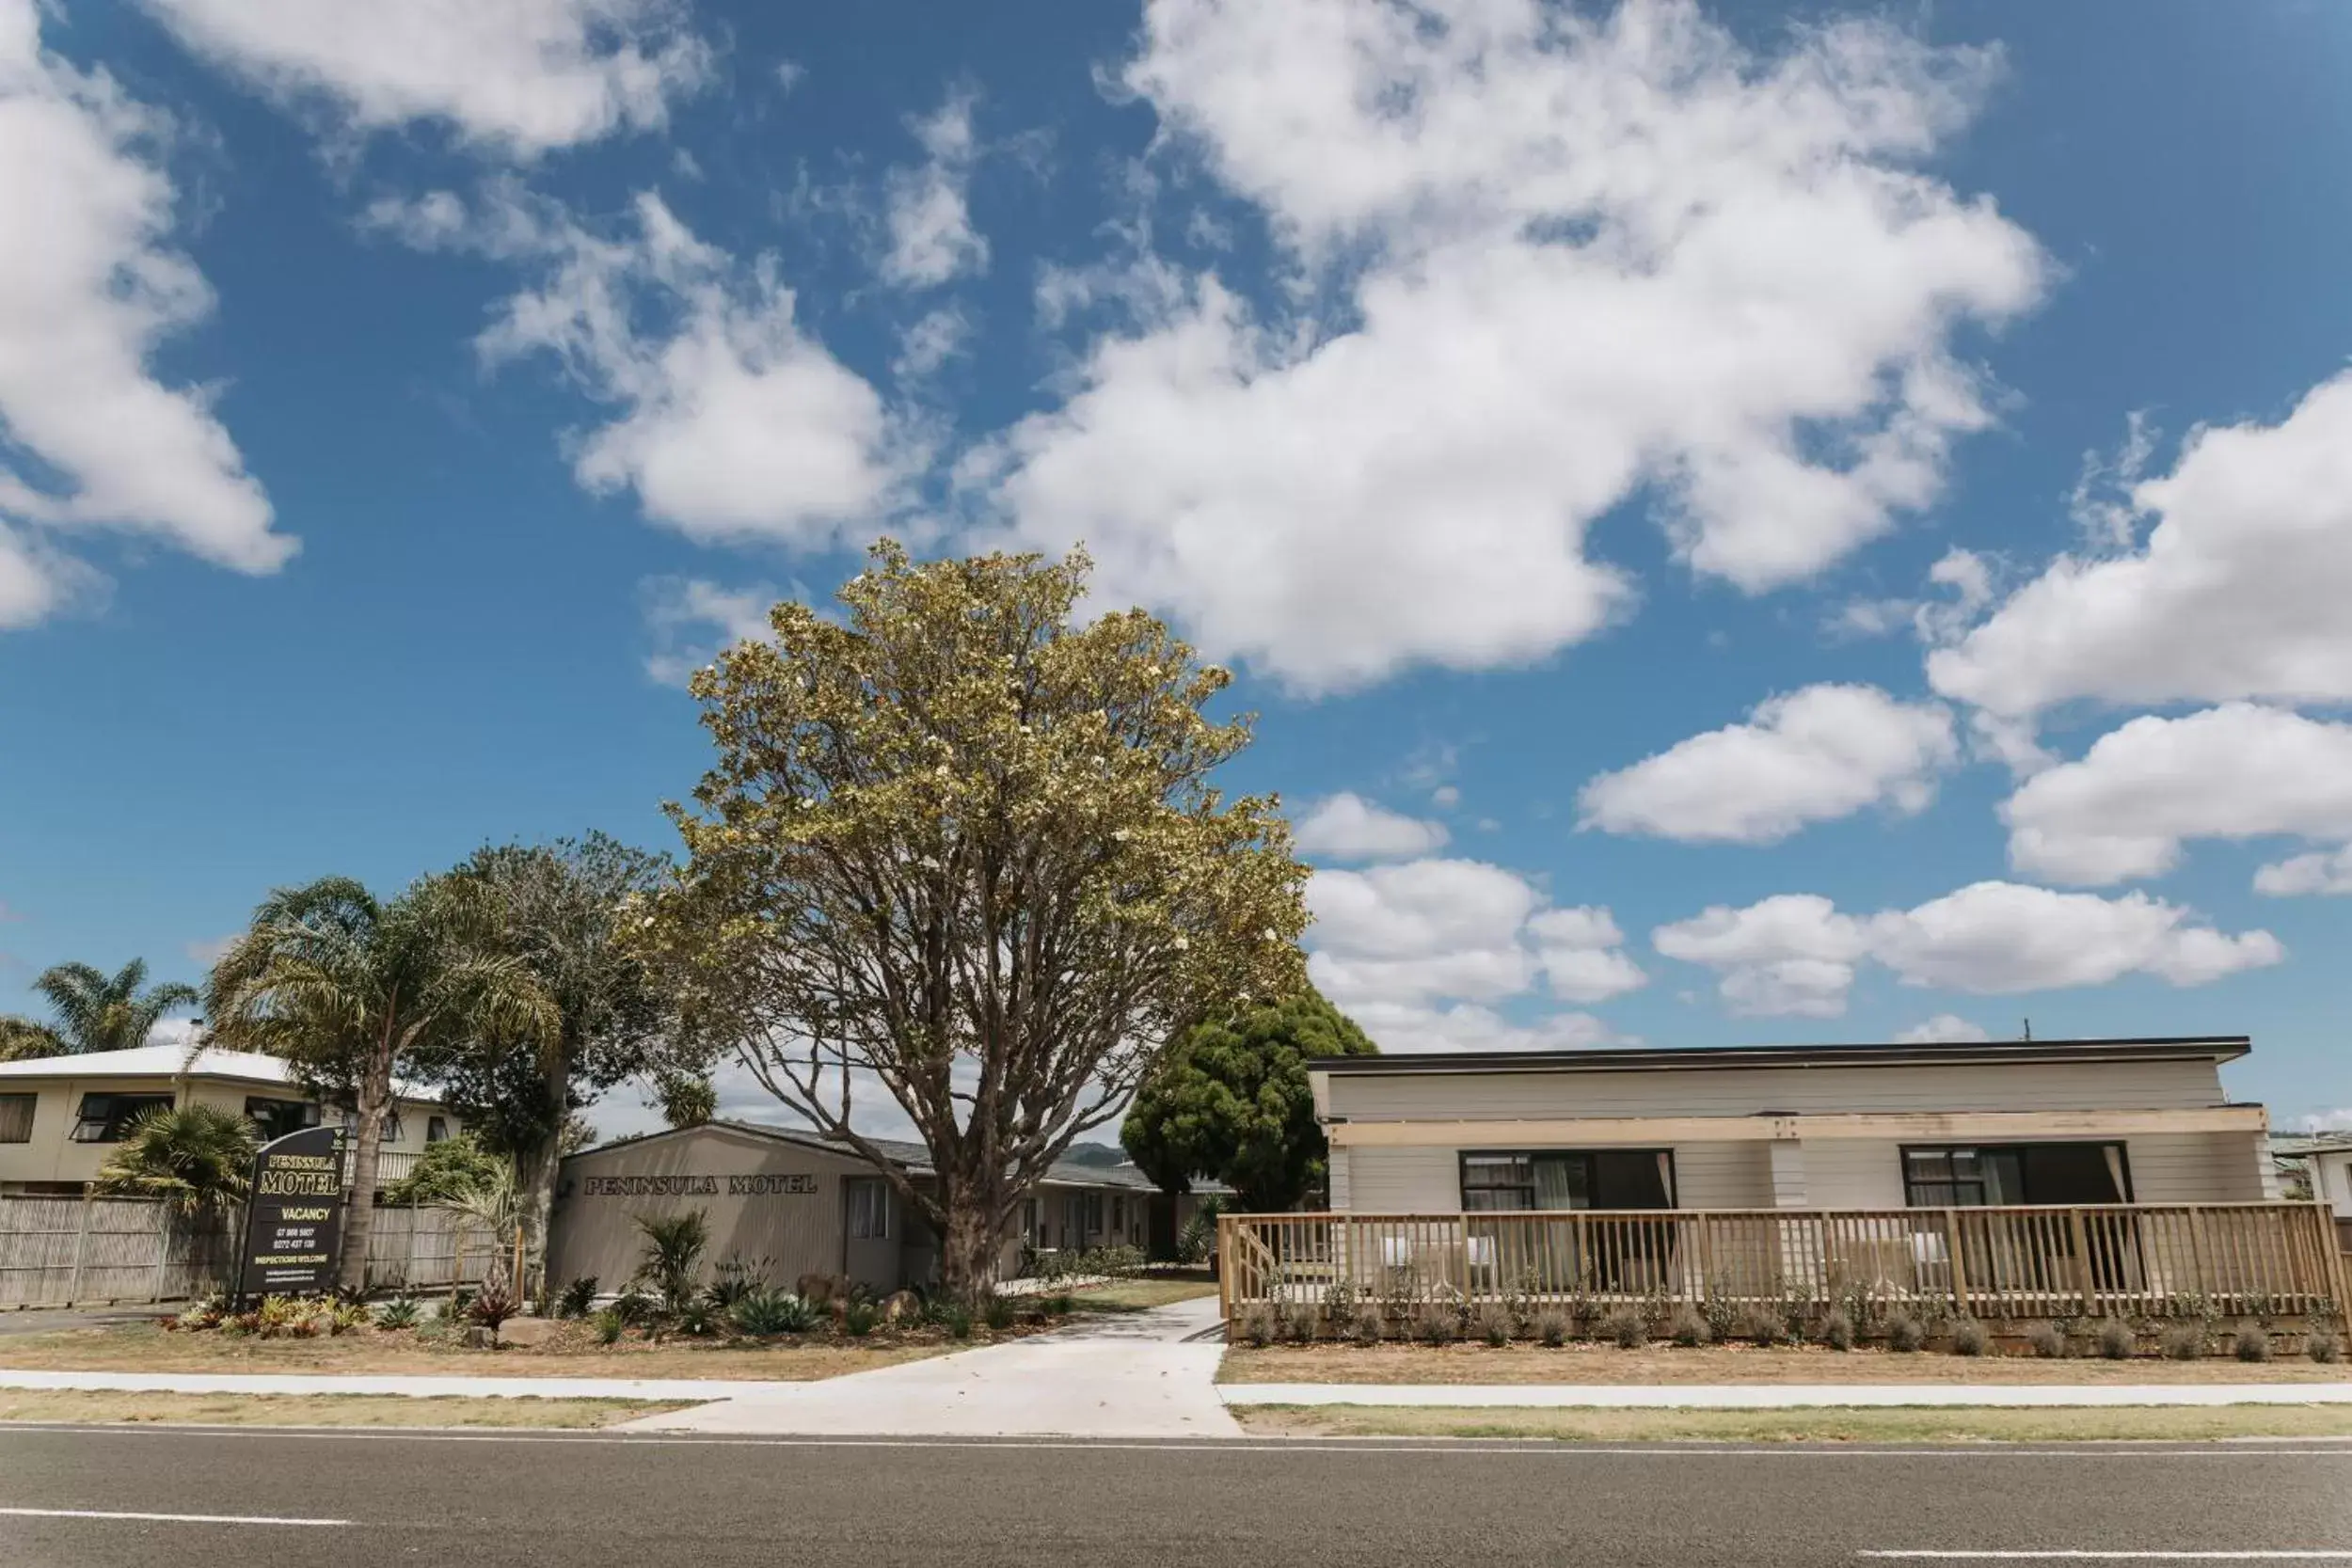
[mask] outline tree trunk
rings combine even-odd
[[[946,1224],[941,1236],[941,1282],[943,1292],[951,1299],[976,1307],[993,1295],[999,1272],[1002,1238],[994,1218],[1000,1207],[993,1192],[976,1192],[971,1184],[959,1182],[943,1190]]]
[[[344,1289],[357,1291],[365,1288],[369,1243],[372,1233],[383,1122],[389,1096],[370,1083],[362,1085],[354,1126],[353,1180],[343,1233],[340,1280]]]
[[[517,1288],[528,1299],[551,1295],[555,1285],[547,1276],[552,1205],[561,1153],[561,1129],[538,1147],[518,1155],[516,1160],[517,1182],[521,1193],[519,1214],[525,1236],[525,1280],[517,1282]]]

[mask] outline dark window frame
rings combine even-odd
[[[31,1143],[39,1111],[40,1095],[36,1092],[0,1092],[0,1144],[15,1145]],[[7,1136],[8,1121],[6,1113],[21,1105],[24,1110],[22,1136]]]
[[[1585,1191],[1595,1192],[1597,1180],[1597,1156],[1603,1154],[1664,1156],[1666,1202],[1661,1210],[1629,1212],[1670,1212],[1679,1210],[1679,1176],[1676,1151],[1672,1147],[1611,1147],[1469,1148],[1457,1150],[1457,1200],[1464,1212],[1616,1212],[1592,1204],[1583,1209],[1546,1210],[1535,1207],[1534,1162],[1540,1158],[1577,1158],[1585,1162]],[[1472,1160],[1511,1160],[1527,1162],[1530,1177],[1526,1183],[1483,1183],[1473,1189],[1468,1179]],[[1474,1207],[1470,1200],[1471,1191],[1488,1192],[1525,1191],[1530,1201],[1522,1208]]]
[[[69,1134],[69,1141],[80,1144],[111,1144],[125,1141],[131,1124],[143,1115],[159,1108],[169,1108],[176,1104],[176,1095],[170,1091],[86,1091],[77,1105],[74,1124]]]
[[[1988,1153],[2019,1155],[2020,1185],[2024,1184],[2022,1151],[2035,1148],[2073,1148],[2101,1150],[2115,1149],[2122,1183],[2121,1204],[2137,1202],[2128,1143],[2124,1138],[2098,1138],[2094,1139],[2056,1139],[1995,1142],[1906,1143],[1899,1145],[1899,1164],[1903,1184],[1905,1208],[1916,1209],[1994,1207],[1982,1201],[1920,1202],[1914,1195],[1920,1185],[1943,1186],[1983,1185],[1980,1178],[1967,1184],[1958,1181],[1915,1183],[1912,1174],[1912,1158],[1915,1153],[1949,1155],[1964,1149],[1981,1156]],[[2017,1202],[2001,1207],[2081,1207],[2077,1205],[2039,1204],[2022,1191]]]
[[[245,1099],[244,1115],[261,1130],[264,1143],[292,1132],[304,1131],[318,1126],[321,1120],[321,1109],[315,1101],[287,1099],[263,1095],[250,1095]],[[284,1125],[284,1112],[288,1108],[300,1114],[292,1126]],[[257,1107],[266,1107],[266,1111],[257,1114]]]
[[[448,1140],[450,1135],[447,1117],[439,1115],[432,1115],[427,1117],[426,1142],[427,1147]]]
[[[886,1241],[892,1239],[891,1191],[887,1179],[877,1176],[850,1176],[844,1179],[845,1227],[848,1238],[852,1241]]]

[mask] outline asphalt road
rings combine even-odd
[[[1703,1565],[2034,1560],[1911,1554],[2217,1554],[2332,1552],[2352,1564],[2352,1446],[1904,1449],[1793,1447],[1614,1449],[1552,1445],[1286,1442],[1200,1445],[881,1442],[45,1429],[0,1431],[0,1563],[12,1568],[183,1568],[192,1560],[299,1568],[527,1561],[546,1568],[816,1563],[874,1568],[1040,1568],[1041,1564],[1317,1568],[1519,1564]],[[89,1517],[87,1512],[329,1521],[312,1524]]]

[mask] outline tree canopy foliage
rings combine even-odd
[[[177,981],[146,986],[148,969],[144,959],[135,958],[111,975],[87,963],[69,962],[51,967],[37,977],[32,988],[52,1005],[53,1022],[47,1024],[18,1017],[0,1018],[0,1060],[129,1049],[144,1045],[156,1024],[170,1011],[197,1004],[200,995],[195,988]]]
[[[771,610],[772,638],[737,643],[692,682],[719,755],[688,808],[672,807],[690,858],[678,883],[657,898],[648,938],[678,974],[694,1037],[737,1053],[790,1111],[871,1157],[855,1108],[879,1093],[914,1122],[938,1175],[919,1188],[883,1160],[905,1202],[941,1232],[943,1284],[960,1295],[985,1290],[1021,1197],[1076,1135],[1117,1116],[1170,1035],[1216,1003],[1288,992],[1302,983],[1303,868],[1273,799],[1223,797],[1210,775],[1248,743],[1251,719],[1207,716],[1230,680],[1140,610],[1080,619],[1089,563],[999,554],[916,564],[887,540],[841,593],[838,619],[789,601]]]
[[[349,878],[331,877],[273,893],[213,970],[205,1002],[213,1034],[223,1045],[280,1056],[313,1094],[354,1114],[353,1189],[343,1247],[343,1284],[356,1287],[363,1280],[384,1120],[393,1103],[397,1080],[454,1057],[469,1041],[492,1037],[544,1047],[557,1032],[556,1008],[529,969],[496,944],[499,906],[480,882],[458,877],[425,878],[387,902]]]
[[[1122,1143],[1140,1169],[1167,1191],[1184,1192],[1200,1177],[1219,1181],[1233,1189],[1242,1209],[1261,1213],[1288,1210],[1325,1182],[1327,1139],[1316,1120],[1305,1063],[1314,1057],[1376,1054],[1377,1047],[1355,1023],[1318,993],[1309,992],[1260,1004],[1195,1025],[1171,1045],[1138,1093],[1121,1127]]]

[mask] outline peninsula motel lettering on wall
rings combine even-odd
[[[813,1174],[700,1174],[595,1177],[583,1178],[581,1192],[583,1196],[767,1196],[815,1195],[818,1190],[818,1178]]]

